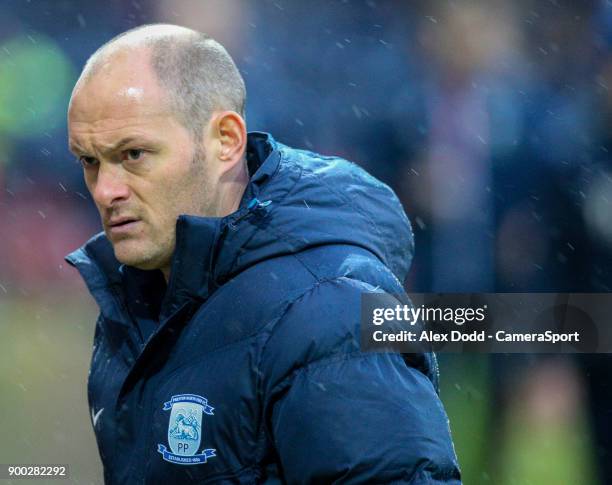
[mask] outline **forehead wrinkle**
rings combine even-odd
[[[152,115],[143,120],[138,117],[122,118],[106,118],[94,121],[72,121],[72,123],[76,129],[82,133],[88,134],[105,133],[113,131],[143,127],[151,127],[152,123],[150,122],[151,118],[158,118],[156,117],[166,118],[162,115]],[[105,124],[111,122],[120,122],[126,120],[137,120],[130,123],[123,124],[119,126],[109,127],[96,127],[95,125]],[[84,125],[82,130],[79,129],[79,125]]]
[[[70,152],[76,155],[76,154],[81,153],[85,151],[79,144],[71,139],[70,138],[68,148]]]

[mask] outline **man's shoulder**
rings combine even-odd
[[[371,189],[380,190],[386,193],[391,191],[387,185],[374,177],[358,164],[339,155],[328,155],[301,148],[290,147],[281,143],[277,142],[277,148],[281,155],[281,167],[297,169],[306,173],[307,175],[316,177],[320,181],[329,183],[330,187],[338,189],[347,183],[352,183],[360,185],[365,185]]]
[[[360,294],[375,288],[381,288],[391,292],[399,292],[403,291],[400,283],[390,270],[370,251],[353,245],[341,244],[328,244],[305,249],[296,253],[280,255],[258,262],[240,272],[217,289],[202,310],[203,314],[210,311],[211,306],[226,312],[230,301],[233,314],[241,315],[242,320],[253,320],[263,325],[274,320],[286,319],[294,320],[302,314],[302,300],[312,300],[314,305],[319,308],[325,306],[328,312],[346,308],[352,317],[358,313]]]

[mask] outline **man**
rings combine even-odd
[[[70,148],[83,164],[85,181],[99,211],[104,230],[67,258],[81,273],[100,308],[88,386],[92,419],[107,483],[459,483],[459,472],[444,411],[437,395],[437,366],[431,354],[406,356],[390,353],[361,353],[359,346],[360,294],[378,288],[398,294],[409,265],[413,242],[409,223],[392,191],[350,162],[285,147],[263,132],[247,134],[244,119],[245,83],[226,51],[218,43],[195,31],[171,25],[151,25],[128,31],[100,48],[88,61],[73,91],[68,114]]]

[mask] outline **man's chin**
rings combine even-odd
[[[153,248],[147,247],[139,241],[129,240],[126,239],[113,243],[113,246],[116,259],[122,264],[144,270],[151,270],[161,268],[160,259],[159,255],[154,252]]]

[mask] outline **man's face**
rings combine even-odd
[[[72,150],[83,163],[85,181],[99,211],[105,233],[113,246],[115,255],[120,262],[143,269],[156,269],[168,270],[174,249],[176,220],[180,214],[207,215],[212,208],[214,186],[204,160],[206,156],[206,140],[201,140],[203,149],[198,150],[191,134],[177,119],[168,107],[163,91],[159,86],[145,55],[119,55],[115,56],[86,82],[79,84],[72,97],[68,115],[69,142]]]

